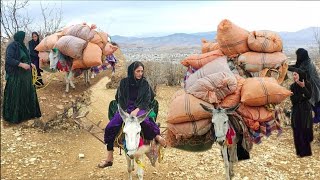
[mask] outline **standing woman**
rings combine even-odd
[[[32,40],[31,40],[28,42],[30,55],[31,61],[35,66],[36,66],[38,79],[36,83],[37,86],[43,86],[44,84],[41,77],[41,72],[43,72],[44,71],[39,68],[39,60],[38,53],[39,53],[35,48],[39,43],[39,36],[37,32],[32,32]]]
[[[310,143],[313,141],[313,130],[312,125],[313,127],[312,116],[312,106],[309,101],[312,96],[312,89],[311,84],[306,77],[306,73],[302,70],[298,68],[292,68],[293,74],[294,83],[290,86],[290,90],[294,93],[290,98],[292,105],[292,112],[291,125],[293,129],[294,142],[297,156],[299,157],[310,156],[312,155],[311,147]]]
[[[25,32],[19,31],[14,34],[14,41],[9,44],[6,50],[6,59],[5,63],[6,79],[6,83],[4,92],[3,111],[3,116],[4,120],[13,123],[19,123],[24,120],[27,120],[33,118],[41,117],[41,113],[36,92],[34,85],[32,83],[32,79],[31,66],[35,66],[31,62],[29,54],[27,49],[24,43]]]
[[[314,120],[314,122],[320,122],[320,78],[318,74],[315,66],[310,58],[308,54],[308,51],[303,48],[298,48],[296,51],[297,60],[295,65],[291,65],[288,70],[291,71],[295,68],[299,68],[304,71],[305,71],[307,76],[310,81],[312,89],[312,96],[309,101],[312,104],[315,115]]]

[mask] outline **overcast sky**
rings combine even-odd
[[[58,8],[62,7],[63,15],[63,25],[68,25],[82,22],[95,23],[98,27],[112,35],[133,36],[153,36],[175,33],[187,33],[216,31],[220,21],[224,19],[229,19],[237,25],[250,31],[257,30],[290,31],[297,31],[307,27],[316,26],[320,27],[320,1],[239,1],[166,1],[69,1],[42,1],[43,5],[48,5]],[[29,1],[28,14],[33,18],[34,23],[42,21],[41,16],[40,1]]]

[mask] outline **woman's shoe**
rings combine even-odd
[[[98,165],[99,168],[102,168],[109,167],[113,165],[113,162],[112,161],[102,160]]]

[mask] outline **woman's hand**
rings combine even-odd
[[[36,68],[36,67],[32,62],[31,64],[32,68]]]
[[[26,70],[29,70],[31,66],[29,64],[23,63],[19,63],[19,65],[18,66]]]
[[[303,88],[304,86],[305,88],[305,83],[303,79],[302,81],[297,80],[296,82],[299,86]]]
[[[137,108],[135,110],[130,113],[130,115],[135,116],[136,118],[138,111],[139,113],[139,110],[141,109]]]

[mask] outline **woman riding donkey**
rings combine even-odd
[[[128,77],[121,80],[120,85],[117,90],[115,98],[118,104],[122,109],[128,113],[133,116],[139,116],[147,113],[150,108],[151,110],[151,103],[154,99],[154,93],[151,88],[148,82],[143,75],[144,73],[144,65],[138,61],[134,61],[128,68]],[[114,141],[122,126],[123,121],[118,111],[115,114],[108,124],[105,129],[104,139],[107,149],[107,158],[101,161],[98,165],[98,167],[102,168],[114,165],[113,164],[113,153]],[[166,143],[165,139],[160,136],[160,130],[156,123],[151,119],[148,116],[141,124],[142,131],[145,139],[150,140],[154,139],[158,142],[165,147]]]

